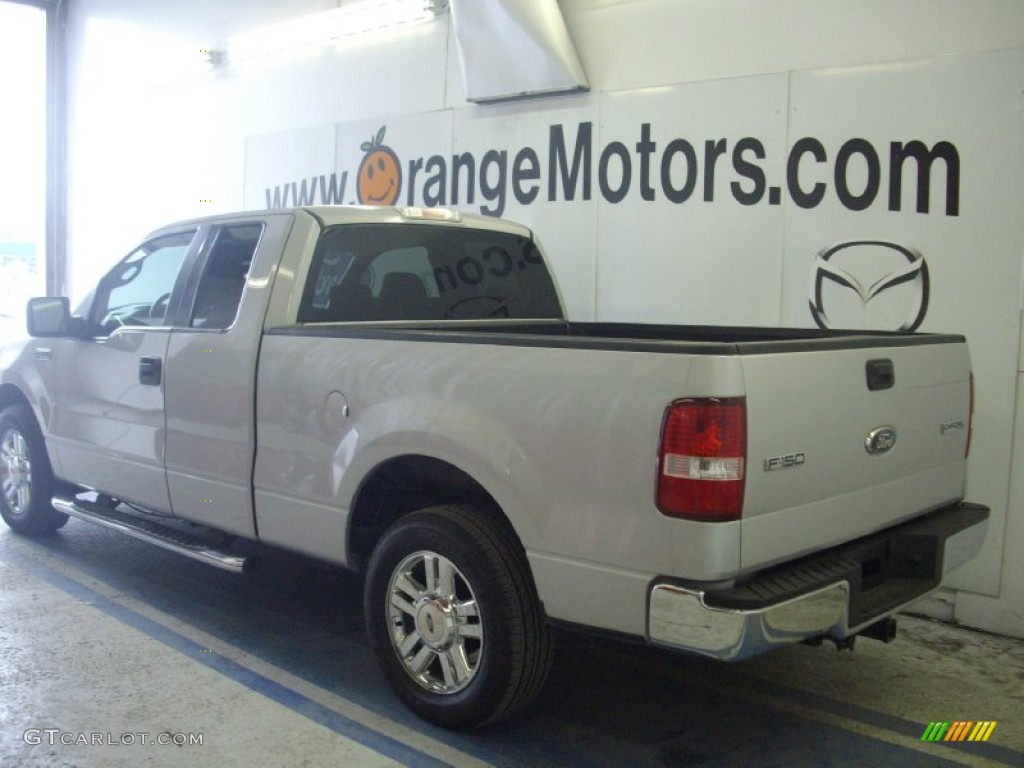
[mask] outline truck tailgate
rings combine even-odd
[[[969,357],[966,344],[947,340],[930,343],[893,341],[863,348],[803,349],[786,352],[742,356],[748,412],[748,459],[741,541],[741,570],[747,572],[872,533],[963,497],[965,477],[965,456],[969,427],[970,391]]]

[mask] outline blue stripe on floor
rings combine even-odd
[[[447,764],[348,718],[215,652],[204,648],[188,638],[112,601],[103,595],[29,557],[16,553],[6,552],[5,559],[77,599],[86,601],[102,612],[202,664],[297,713],[341,735],[405,765],[426,768],[430,768]]]
[[[750,677],[750,681],[759,691],[793,703],[834,714],[845,719],[858,722],[919,740],[928,724],[911,721],[806,691],[799,691],[771,681]],[[965,742],[937,742],[934,746],[1018,766],[1024,765],[1024,753],[990,742]],[[944,713],[938,712],[935,719],[940,719]],[[984,719],[984,713],[978,713],[978,719]],[[951,700],[955,695],[955,691],[950,691]],[[950,755],[950,759],[955,759],[954,755]]]
[[[11,542],[57,559],[72,570],[97,581],[156,610],[244,651],[271,665],[402,726],[494,766],[511,768],[538,764],[530,757],[525,763],[471,736],[433,726],[411,713],[386,684],[369,649],[361,622],[356,643],[344,632],[326,631],[319,625],[306,627],[287,617],[274,616],[311,633],[313,645],[296,654],[289,634],[278,625],[269,628],[259,620],[267,621],[266,607],[240,598],[237,589],[246,582],[240,577],[91,524],[81,523],[75,539],[58,537],[33,539],[14,537]],[[142,553],[148,566],[157,559],[178,565],[170,572],[160,567],[161,580],[140,582],[132,570]],[[130,552],[118,569],[110,566],[111,547],[117,547],[119,553]],[[202,575],[203,592],[200,596],[186,590],[198,573]],[[85,536],[100,549],[71,549],[66,545],[79,546]],[[163,578],[170,574],[185,581],[168,583]],[[0,551],[6,559],[16,562],[6,549]],[[94,554],[101,549],[104,554],[98,560]],[[322,643],[329,636],[330,648]],[[212,654],[200,653],[200,660]],[[218,621],[209,620],[214,613]]]

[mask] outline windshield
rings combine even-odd
[[[323,232],[315,252],[298,317],[300,322],[419,320],[560,319],[562,315],[557,293],[540,253],[530,238],[481,229],[438,225],[353,224],[330,227]]]

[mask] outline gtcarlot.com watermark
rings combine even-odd
[[[149,746],[153,745],[164,746],[203,746],[204,733],[182,733],[162,732],[157,734],[146,732],[126,732],[122,733],[102,732],[73,732],[50,728],[33,728],[25,731],[23,735],[24,744],[31,746]]]

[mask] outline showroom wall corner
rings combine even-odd
[[[212,63],[208,51],[225,52],[228,38],[267,24],[332,8],[337,3],[315,0],[287,3],[225,0],[135,3],[130,0],[85,0],[71,4],[68,24],[69,116],[69,256],[72,294],[80,297],[104,269],[150,229],[173,220],[242,208],[245,137],[386,114],[439,110],[445,106],[448,52],[448,18],[434,24],[379,35],[335,49],[263,64]]]

